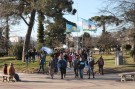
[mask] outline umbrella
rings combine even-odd
[[[48,55],[49,54],[53,53],[53,50],[51,48],[47,47],[42,47],[41,49],[42,51],[46,51]]]

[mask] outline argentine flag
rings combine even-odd
[[[97,26],[93,21],[87,20],[80,18],[79,19],[78,26],[81,30],[81,27],[83,31],[96,31],[97,30]]]

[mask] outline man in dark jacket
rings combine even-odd
[[[79,77],[78,76],[78,64],[80,56],[78,55],[76,55],[76,58],[73,63],[74,68],[75,78]]]
[[[60,66],[61,75],[61,79],[64,79],[62,78],[66,76],[66,74],[67,63],[66,60],[64,58],[63,53],[61,53],[60,56],[59,64]]]
[[[83,80],[83,70],[85,66],[85,62],[84,59],[83,61],[81,57],[79,62],[78,63],[78,67],[81,80],[82,78]]]
[[[104,64],[104,60],[101,55],[100,57],[96,63],[98,64],[99,70],[99,74],[104,75],[103,68]]]
[[[88,77],[89,75],[88,79],[90,79],[90,75],[92,72],[93,78],[95,78],[94,75],[94,66],[95,62],[93,57],[92,56],[91,54],[87,61],[88,63]]]

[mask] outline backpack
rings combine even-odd
[[[104,63],[102,59],[99,59],[98,65],[99,64],[100,65],[104,65]]]

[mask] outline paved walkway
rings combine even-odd
[[[68,73],[65,79],[61,80],[59,74],[55,75],[54,79],[50,79],[50,77],[49,75],[41,74],[29,74],[19,73],[20,76],[22,80],[21,82],[9,82],[11,83],[4,82],[3,84],[2,79],[1,77],[0,80],[1,78],[0,89],[135,89],[135,82],[133,81],[122,82],[121,84],[120,79],[118,76],[118,74],[111,74],[99,75],[95,75],[95,79],[86,79],[89,77],[86,75],[85,74],[84,79],[75,79],[73,73]]]

